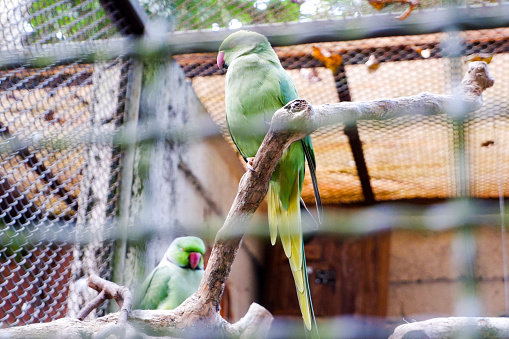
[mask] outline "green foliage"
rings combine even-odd
[[[177,1],[169,0],[141,0],[140,2],[148,13],[154,17],[159,17],[166,18],[171,25],[173,30],[188,30],[210,28],[215,27],[227,27],[232,20],[237,20],[244,25],[262,23],[268,23],[292,21],[298,20],[301,16],[300,11],[300,4],[291,1],[271,0],[244,1],[240,0],[222,1],[204,0],[206,1],[190,0],[181,0]]]
[[[18,263],[23,264],[25,263],[25,256],[27,256],[30,250],[34,248],[33,244],[28,240],[29,232],[21,230],[8,229],[0,232],[0,262],[6,262],[10,260],[13,260]]]
[[[111,36],[115,30],[98,0],[87,1],[73,0],[68,1],[62,0],[37,0],[32,2],[29,9],[30,17],[30,21],[33,31],[27,38],[27,44],[46,43],[54,43],[63,39],[78,40],[85,40],[99,38],[105,38]]]
[[[202,1],[194,0],[139,0],[151,17],[165,18],[170,24],[172,30],[176,31],[202,29],[237,28],[247,25],[329,19],[336,19],[340,18],[391,12],[404,12],[410,4],[395,2],[386,6],[379,12],[371,6],[368,0],[323,0],[319,1],[307,0],[257,0],[253,1],[233,0],[206,0]],[[442,0],[438,2],[431,0],[420,0],[420,8],[448,7],[452,6],[456,0]],[[482,0],[469,0],[474,2]]]

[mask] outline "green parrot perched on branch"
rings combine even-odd
[[[226,81],[226,120],[232,138],[239,152],[248,163],[248,168],[253,169],[250,165],[251,158],[255,156],[268,130],[273,114],[277,110],[298,97],[296,88],[291,78],[284,69],[266,37],[258,33],[241,30],[230,35],[223,41],[219,49],[217,63],[220,69],[227,68]],[[279,231],[284,251],[289,260],[295,283],[300,307],[307,330],[316,332],[316,322],[312,305],[306,266],[301,223],[301,198],[305,169],[305,160],[307,159],[313,184],[316,202],[320,220],[321,214],[321,204],[315,172],[316,166],[314,152],[310,135],[302,140],[292,143],[283,154],[270,180],[268,194],[268,214],[271,242],[274,246]]]
[[[134,309],[174,309],[198,289],[200,283],[204,273],[203,256],[205,252],[205,244],[200,238],[188,236],[176,238],[170,245],[160,263],[154,269],[142,284],[133,306]]]

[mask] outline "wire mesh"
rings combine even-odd
[[[127,77],[131,64],[124,57],[89,65],[79,60],[36,68],[25,65],[0,69],[0,131],[3,135],[0,150],[15,148],[0,154],[0,327],[47,321],[76,313],[84,300],[90,298],[81,278],[94,272],[106,279],[110,277],[113,245],[110,235],[114,233],[122,155],[110,143],[83,143],[69,148],[68,139],[86,139],[89,132],[98,136],[112,134],[124,118]],[[366,202],[366,184],[371,188],[376,201],[453,198],[460,196],[457,184],[457,128],[449,116],[441,115],[432,117],[412,116],[385,121],[359,121],[357,125],[360,142],[360,153],[367,165],[368,183],[359,173],[359,149],[355,149],[342,124],[321,128],[312,135],[318,164],[317,175],[324,204],[334,205]],[[379,99],[417,94],[424,90],[436,93],[450,93],[453,76],[450,61],[441,49],[448,34],[433,34],[299,45],[275,48],[283,64],[293,78],[301,97],[315,104]],[[486,92],[484,108],[468,117],[462,126],[466,136],[469,197],[492,198],[509,193],[509,182],[501,179],[506,168],[507,104],[506,82],[509,30],[505,28],[463,32],[463,66],[474,53],[489,54],[491,72],[498,73],[496,88]],[[144,3],[150,13],[167,18],[174,30],[237,28],[243,25],[345,18],[352,16],[369,16],[377,12],[366,2],[359,2],[347,7],[340,1],[254,1],[232,2],[224,6],[188,0],[168,3],[153,1]],[[11,1],[0,13],[0,20],[3,24],[0,49],[13,51],[44,44],[58,44],[63,41],[86,41],[116,37],[118,31],[97,1]],[[229,139],[224,117],[224,76],[217,68],[214,53],[176,56],[199,97],[227,140]],[[306,175],[302,197],[312,206],[313,192],[310,178]],[[489,1],[465,1],[458,5],[463,7],[492,6]],[[408,5],[398,5],[384,9],[386,14],[399,15]],[[435,9],[450,7],[449,1],[433,2]],[[329,64],[330,56],[340,56],[341,62]],[[423,1],[424,10],[431,5]]]
[[[99,134],[116,127],[122,122],[125,98],[126,78],[130,61],[119,59],[97,64],[84,64],[79,60],[66,64],[55,63],[41,68],[21,66],[0,69],[0,129],[1,133],[0,180],[0,327],[50,321],[77,312],[80,305],[78,295],[82,292],[74,285],[83,275],[93,272],[109,277],[113,242],[104,236],[113,228],[112,220],[116,213],[120,153],[114,150],[111,144],[91,145],[69,141],[83,139],[89,131]],[[0,49],[12,51],[44,44],[57,44],[64,41],[81,41],[107,38],[117,35],[117,30],[97,1],[12,1],[4,1],[0,11],[1,30],[0,35]],[[96,243],[81,245],[79,236],[84,227],[94,235]]]

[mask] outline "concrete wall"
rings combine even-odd
[[[460,279],[462,274],[459,270],[458,260],[464,255],[454,250],[457,246],[458,234],[451,231],[440,233],[428,233],[404,231],[395,231],[392,235],[391,242],[388,317],[403,317],[408,320],[432,316],[466,315],[470,311],[458,303],[464,286]],[[503,262],[501,230],[495,227],[483,227],[475,230],[476,264],[475,273],[477,284],[477,292],[481,306],[478,311],[478,315],[493,316],[499,316],[506,313],[503,273]]]

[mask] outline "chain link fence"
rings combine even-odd
[[[0,129],[1,133],[0,176],[0,326],[17,325],[48,321],[77,313],[83,298],[90,298],[86,288],[75,283],[92,272],[109,278],[113,242],[107,239],[117,210],[119,166],[121,155],[111,143],[93,144],[70,142],[87,138],[89,133],[99,136],[118,127],[122,122],[125,107],[125,93],[130,62],[120,58],[89,65],[78,60],[63,64],[56,62],[40,68],[20,64],[15,67],[0,68]],[[0,49],[14,53],[25,48],[69,42],[111,38],[118,35],[118,31],[97,1],[12,1],[3,1],[0,13],[2,27],[0,35]],[[93,241],[87,243],[80,241],[88,231],[93,235]]]
[[[114,134],[124,123],[133,61],[124,55],[90,64],[88,59],[45,63],[40,68],[28,63],[0,67],[0,214],[0,327],[21,325],[75,315],[84,301],[91,298],[82,278],[92,273],[111,279],[114,243],[117,234],[123,154],[111,139],[95,141],[102,136]],[[461,55],[451,55],[445,47],[455,35],[450,33],[381,37],[358,40],[321,42],[275,48],[282,62],[294,80],[301,97],[317,104],[399,97],[423,92],[448,93],[454,87],[457,73],[463,74],[468,60],[482,58],[490,62],[490,72],[496,75],[496,87],[486,92],[483,108],[457,123],[449,116],[411,116],[385,121],[360,121],[354,126],[335,125],[320,129],[312,135],[318,164],[317,175],[324,205],[354,205],[393,201],[433,202],[464,196],[487,199],[504,198],[509,190],[509,181],[503,176],[509,165],[508,128],[509,28],[460,31]],[[305,22],[375,16],[376,10],[366,1],[348,3],[336,1],[231,1],[223,3],[190,1],[142,1],[151,17],[164,17],[174,31],[234,29],[249,25],[270,31],[273,23]],[[0,9],[0,51],[17,53],[28,48],[35,54],[41,46],[57,46],[71,42],[117,39],[124,30],[109,18],[119,16],[112,6],[96,1],[35,1],[9,0]],[[175,56],[205,108],[220,128],[225,139],[229,140],[224,117],[224,75],[217,69],[215,52]],[[426,11],[450,9],[454,3],[446,1],[424,1],[411,17]],[[464,1],[453,5],[471,9],[507,5],[507,1]],[[396,16],[407,8],[409,4],[395,4],[382,9],[383,15]],[[313,201],[313,191],[310,178],[306,176],[302,198],[311,205]],[[466,159],[468,175],[464,179],[457,169],[463,155]]]

